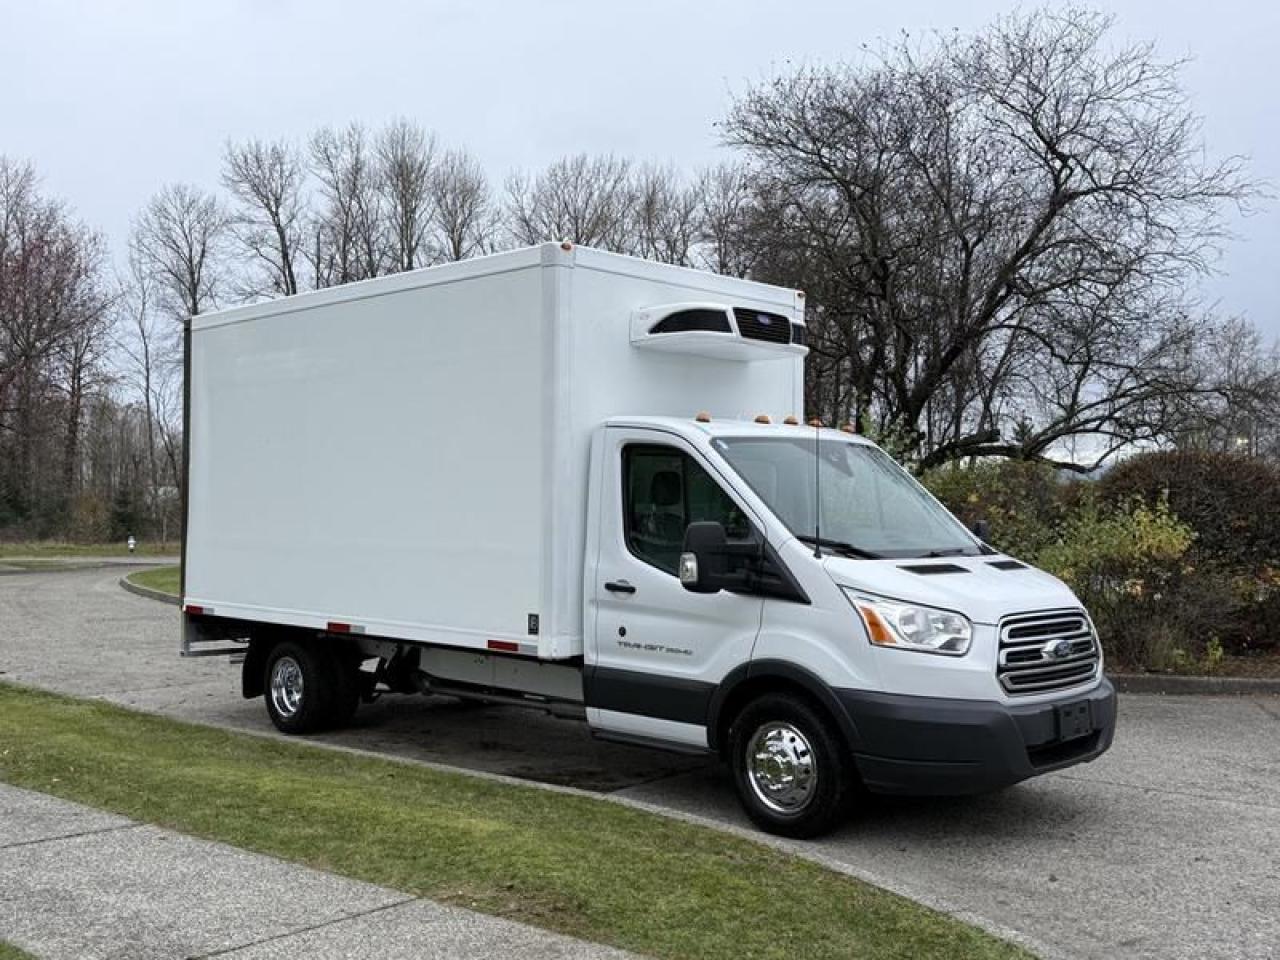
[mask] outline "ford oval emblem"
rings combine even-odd
[[[1070,640],[1062,639],[1053,645],[1051,652],[1056,659],[1064,659],[1071,655],[1072,649],[1072,644]]]

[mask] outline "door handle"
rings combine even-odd
[[[624,580],[609,581],[604,584],[605,589],[613,593],[634,594],[636,590],[635,586]]]

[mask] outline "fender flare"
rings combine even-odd
[[[787,661],[766,658],[742,664],[730,671],[713,692],[708,710],[707,725],[708,744],[713,751],[722,750],[725,745],[719,742],[719,733],[723,712],[732,699],[734,692],[747,682],[776,679],[801,688],[823,707],[835,719],[846,742],[851,750],[857,750],[861,741],[854,723],[831,687],[812,671]]]

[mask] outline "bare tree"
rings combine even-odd
[[[1251,196],[1238,161],[1206,162],[1196,120],[1178,84],[1180,64],[1163,62],[1145,45],[1120,45],[1107,36],[1110,18],[1068,7],[1014,16],[973,37],[945,34],[923,49],[905,39],[869,65],[806,69],[759,86],[735,102],[724,129],[726,141],[747,151],[767,227],[778,240],[755,269],[761,278],[800,284],[810,293],[815,337],[810,400],[829,417],[865,419],[923,466],[977,454],[1055,459],[1072,437],[1098,438],[1098,457],[1134,437],[1169,437],[1183,417],[1182,404],[1215,388],[1187,359],[1189,333],[1200,320],[1185,291],[1207,267],[1221,228],[1221,205]]]
[[[1260,332],[1242,317],[1227,319],[1215,329],[1200,331],[1195,344],[1196,362],[1201,368],[1215,371],[1216,393],[1211,403],[1198,405],[1177,439],[1180,446],[1280,458],[1280,344],[1265,342]]]
[[[162,541],[167,541],[171,532],[176,504],[171,493],[180,486],[181,454],[181,368],[182,341],[179,328],[157,311],[158,290],[155,277],[145,265],[137,250],[132,249],[128,261],[128,274],[121,284],[123,291],[118,301],[116,333],[116,343],[124,362],[123,374],[133,396],[140,399],[143,417],[141,445],[145,461],[145,503],[152,530],[158,533]]]
[[[488,181],[478,161],[464,150],[450,150],[443,154],[433,172],[430,187],[432,203],[432,236],[438,259],[445,261],[459,261],[494,250],[498,239],[498,213],[495,207]]]
[[[701,234],[699,194],[696,189],[687,186],[679,172],[671,167],[643,166],[634,173],[630,193],[630,222],[622,251],[652,260],[686,266],[693,265],[693,249]]]
[[[392,123],[379,134],[376,145],[378,171],[377,182],[389,235],[389,252],[395,271],[405,271],[429,264],[435,259],[428,247],[428,234],[433,218],[433,184],[437,150],[434,134],[428,134],[418,125],[402,119]]]
[[[307,214],[303,191],[305,171],[299,151],[289,143],[251,140],[241,144],[228,144],[224,152],[222,181],[240,206],[232,222],[236,238],[249,257],[264,268],[265,278],[251,280],[246,293],[254,295],[266,292],[287,295],[299,292],[298,272],[304,241]]]
[[[215,196],[188,184],[171,184],[161,189],[149,202],[135,222],[132,245],[142,264],[155,273],[159,283],[160,300],[171,316],[184,324],[193,316],[215,307],[225,287],[225,258],[230,216]]]
[[[86,405],[95,394],[106,390],[115,378],[108,363],[110,346],[109,328],[111,323],[109,312],[111,298],[105,291],[96,290],[90,307],[81,316],[58,352],[54,383],[63,397],[63,439],[61,488],[63,497],[68,500],[78,492],[80,487],[81,449]],[[94,264],[95,275],[99,268]]]
[[[315,286],[324,287],[377,276],[384,272],[389,259],[376,160],[365,129],[356,123],[340,131],[322,127],[310,140],[311,170],[319,183],[321,203],[315,213],[310,232],[311,244],[308,256],[312,263]]]
[[[753,184],[745,165],[738,163],[726,163],[704,170],[698,176],[693,190],[699,205],[697,213],[697,265],[718,273],[740,277],[748,277],[758,255],[762,231],[754,230],[757,213]]]
[[[62,203],[42,197],[34,167],[0,157],[0,523],[8,516],[24,521],[43,514],[53,503],[63,503],[75,486],[85,397],[100,383],[102,320],[110,298],[101,281],[103,246],[100,237],[72,219]]]
[[[507,182],[508,204],[508,229],[518,244],[534,244],[549,240],[568,240],[585,245],[621,251],[628,246],[633,200],[630,161],[609,156],[591,157],[582,154],[557,160],[536,176],[515,173]]]

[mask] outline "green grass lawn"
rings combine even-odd
[[[0,565],[7,569],[15,569],[32,571],[73,569],[84,564],[78,564],[76,558],[65,557],[61,558],[50,557],[34,558],[8,558],[0,557]]]
[[[10,944],[0,941],[0,960],[33,960],[30,955]]]
[[[129,556],[125,542],[88,544],[72,543],[57,541],[37,541],[33,542],[0,542],[0,558],[20,557],[25,558],[60,558]],[[142,541],[137,544],[136,555],[150,556],[176,555],[181,546],[176,542],[163,543]]]
[[[1019,948],[902,898],[752,841],[591,798],[566,795],[412,765],[207,728],[0,683],[0,780],[149,822],[423,896],[658,957],[681,958],[970,958],[1027,957]]]
[[[167,593],[175,596],[179,593],[180,567],[175,565],[139,571],[129,575],[127,579],[133,584]]]

